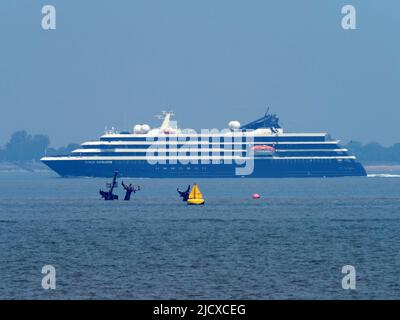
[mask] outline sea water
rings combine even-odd
[[[400,181],[398,173],[371,173],[370,177],[344,178],[267,179],[124,179],[142,187],[129,203],[122,200],[105,202],[99,199],[98,189],[105,188],[106,179],[80,178],[60,178],[50,172],[28,173],[0,173],[0,299],[396,299],[400,298]],[[205,206],[188,206],[178,198],[176,187],[183,189],[197,181],[206,201]],[[346,265],[353,265],[356,271],[356,290],[345,290],[342,286],[342,268]],[[56,290],[42,289],[43,265],[53,265],[56,271]],[[123,188],[117,188],[116,193],[123,199]],[[251,199],[254,192],[261,194],[261,199]]]

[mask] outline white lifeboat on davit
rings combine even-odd
[[[167,128],[163,130],[163,133],[166,134],[171,134],[175,133],[175,130],[171,128]]]
[[[274,147],[266,145],[255,145],[257,146],[252,146],[251,148],[256,156],[257,155],[273,155],[276,151],[276,149]]]

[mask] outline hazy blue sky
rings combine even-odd
[[[108,1],[46,0],[1,0],[0,5],[0,145],[7,142],[11,133],[18,129],[27,129],[30,133],[48,133],[54,146],[97,138],[107,125],[124,129],[138,123],[160,124],[154,115],[165,109],[173,109],[181,126],[195,128],[226,127],[228,120],[250,121],[262,115],[267,105],[279,115],[287,131],[329,131],[333,137],[345,140],[377,141],[387,145],[400,140],[398,131],[400,116],[400,1],[349,0],[345,1],[223,0],[144,0]],[[57,8],[57,30],[45,32],[41,27],[41,7],[51,3]],[[341,26],[341,7],[350,3],[357,8],[357,30],[343,30]]]

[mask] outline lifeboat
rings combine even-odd
[[[194,183],[192,190],[191,189],[187,203],[189,205],[203,205],[205,201],[204,200],[201,192],[196,183]]]
[[[272,156],[276,151],[274,147],[266,145],[257,145],[251,147],[251,150],[253,150],[255,155],[264,155],[268,156],[268,155]]]
[[[175,130],[171,128],[167,128],[163,130],[163,133],[166,134],[171,134],[175,133]]]

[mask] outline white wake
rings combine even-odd
[[[389,178],[400,178],[400,174],[390,174],[382,173],[379,173],[375,174],[369,174],[366,176],[371,177]]]

